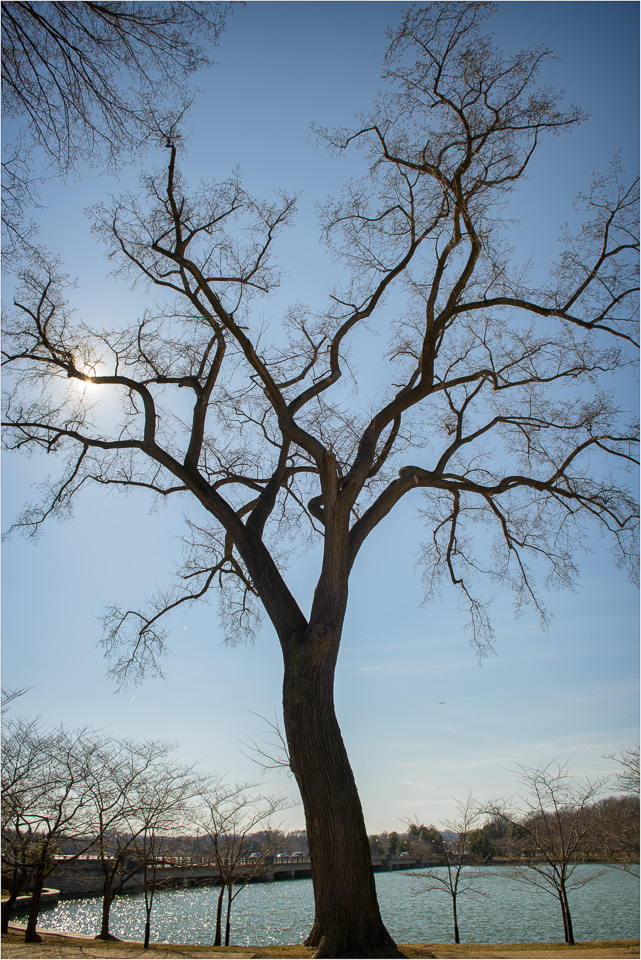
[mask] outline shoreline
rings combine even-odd
[[[314,950],[300,945],[239,947],[215,947],[202,945],[151,943],[149,949],[145,950],[141,941],[100,941],[85,935],[38,929],[42,943],[24,944],[24,925],[9,923],[9,934],[2,936],[2,957],[29,960],[73,960],[77,958],[109,958],[113,960],[127,960],[131,958],[148,958],[152,960],[175,958],[206,958],[226,957],[230,960],[285,960],[289,958],[312,958]],[[478,944],[429,943],[423,944],[399,944],[396,958],[435,958],[439,960],[487,960],[552,960],[572,958],[579,960],[608,960],[616,958],[639,958],[639,940],[627,939],[578,943],[572,946],[556,943]]]

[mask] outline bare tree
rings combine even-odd
[[[33,745],[39,738],[39,726],[36,721],[14,723],[10,721],[6,724],[2,757],[2,802],[0,809],[2,828],[2,852],[3,884],[8,876],[9,897],[2,900],[2,932],[7,933],[9,915],[18,897],[30,881],[33,873],[35,845],[29,830],[29,823],[25,823],[25,815],[33,805],[36,782],[43,780],[40,767],[41,757]],[[15,691],[2,689],[3,704],[11,702]],[[19,696],[22,691],[17,691],[14,695]]]
[[[220,879],[220,889],[217,904],[214,946],[222,946],[223,907],[226,893],[227,900],[224,945],[229,947],[230,939],[232,903],[250,880],[261,873],[273,857],[280,844],[282,835],[279,831],[271,831],[271,818],[286,807],[286,801],[281,797],[261,795],[253,785],[241,784],[229,785],[220,780],[201,797],[201,809],[194,821],[211,841],[213,854]],[[261,825],[267,825],[267,834],[263,836],[262,851],[250,852],[249,837]]]
[[[279,233],[291,220],[296,201],[284,192],[268,202],[249,196],[238,176],[190,194],[178,171],[178,142],[169,135],[167,169],[146,179],[146,198],[129,197],[96,209],[96,227],[116,264],[156,289],[165,302],[131,329],[99,331],[72,321],[57,272],[30,272],[5,330],[5,445],[10,449],[43,449],[66,457],[66,470],[41,503],[25,510],[16,526],[35,534],[49,516],[68,510],[76,493],[88,483],[135,489],[193,504],[184,568],[174,587],[139,611],[113,607],[106,622],[105,646],[117,678],[156,668],[166,640],[165,614],[220,587],[222,619],[231,637],[252,629],[262,606],[277,633],[284,660],[283,710],[288,755],[305,807],[315,895],[315,920],[308,941],[321,957],[389,947],[392,942],[380,917],[362,808],[332,702],[334,676],[347,603],[349,578],[364,541],[403,499],[419,497],[428,537],[423,556],[429,594],[449,578],[469,611],[473,641],[481,652],[492,643],[491,621],[479,582],[483,575],[516,591],[518,610],[529,603],[546,618],[532,563],[547,565],[547,583],[564,586],[574,582],[574,553],[587,543],[593,526],[611,535],[618,563],[634,563],[636,503],[624,476],[635,460],[637,428],[607,389],[635,358],[637,183],[626,184],[618,161],[578,199],[586,218],[576,233],[568,229],[549,285],[534,287],[511,257],[497,212],[547,133],[560,133],[583,119],[578,108],[561,109],[559,96],[537,85],[537,73],[549,54],[541,49],[505,57],[481,31],[485,4],[440,3],[407,11],[392,38],[386,60],[387,91],[356,130],[319,134],[335,149],[366,148],[369,172],[324,210],[325,236],[343,265],[343,280],[326,309],[291,308],[278,329],[264,330],[255,303],[279,284],[273,253]],[[389,340],[376,398],[366,410],[341,379],[351,339],[373,327]],[[311,607],[305,613],[287,585],[285,539],[298,543],[303,535],[323,540],[323,555]],[[89,386],[123,406],[117,427],[88,402]]]
[[[228,4],[166,1],[162,2],[55,2],[37,3],[14,0],[2,3],[2,116],[24,124],[13,146],[3,153],[3,240],[13,257],[19,249],[34,249],[35,223],[27,217],[37,203],[38,188],[43,176],[33,175],[31,157],[33,147],[39,147],[48,161],[50,176],[78,170],[81,164],[108,166],[123,149],[141,145],[153,128],[155,111],[183,109],[186,96],[185,78],[210,61],[211,48],[218,42]]]
[[[588,858],[594,847],[594,840],[597,835],[597,822],[591,809],[605,782],[577,782],[565,767],[552,763],[544,767],[536,768],[519,767],[517,776],[525,788],[525,807],[516,808],[506,801],[494,801],[488,809],[491,814],[505,823],[508,827],[501,851],[502,855],[518,865],[511,873],[512,879],[534,885],[558,899],[561,909],[565,942],[571,944],[575,942],[569,902],[570,893],[598,877],[600,873],[577,871],[577,867]]]
[[[133,857],[139,868],[134,877],[143,887],[145,902],[145,924],[144,949],[149,948],[151,928],[151,917],[158,880],[158,870],[172,848],[172,839],[176,832],[184,829],[191,813],[191,804],[200,794],[206,781],[202,778],[195,778],[191,769],[171,768],[158,775],[158,770],[145,786],[145,798],[137,815],[144,828],[135,835]]]
[[[595,804],[591,812],[594,819],[594,846],[596,854],[600,860],[620,869],[639,879],[639,851],[640,825],[639,796],[633,794],[606,797]]]
[[[203,785],[191,768],[182,768],[172,757],[174,746],[163,742],[105,739],[92,756],[83,773],[85,792],[84,813],[96,834],[95,848],[103,869],[103,903],[100,932],[95,939],[114,939],[109,931],[110,909],[117,894],[143,870],[146,861],[155,856],[155,838],[157,834],[172,830],[179,816],[187,817],[188,800],[197,794]],[[149,925],[151,908],[146,919]]]
[[[597,843],[602,857],[612,865],[624,870],[639,879],[640,827],[639,792],[639,747],[637,746],[610,757],[620,765],[619,773],[614,776],[613,783],[623,795],[609,796],[599,801],[595,806],[593,813],[597,821]]]
[[[27,884],[31,889],[31,904],[25,936],[26,942],[40,942],[36,929],[42,892],[46,878],[53,870],[60,842],[75,838],[79,855],[90,846],[93,836],[87,833],[84,812],[86,793],[82,777],[82,768],[88,752],[93,749],[91,737],[86,729],[68,732],[63,727],[46,728],[37,720],[16,719],[7,721],[4,732],[2,759],[2,862],[12,875],[10,897],[3,904],[3,932],[7,929],[9,912],[19,893]]]
[[[453,917],[454,943],[461,943],[458,920],[458,907],[460,898],[480,899],[486,895],[479,889],[478,883],[479,873],[468,868],[469,857],[468,844],[471,832],[479,825],[482,815],[481,810],[470,794],[464,800],[455,799],[457,813],[455,817],[444,822],[444,826],[449,833],[445,834],[431,828],[429,842],[431,854],[443,862],[444,867],[436,868],[409,873],[409,877],[420,878],[425,881],[421,886],[420,893],[428,893],[438,891],[447,893],[451,899]]]

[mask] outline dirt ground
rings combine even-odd
[[[312,958],[313,951],[302,946],[242,948],[238,947],[220,948],[187,945],[153,944],[145,951],[139,943],[120,941],[105,943],[86,937],[41,932],[42,942],[38,944],[25,944],[23,940],[24,932],[11,924],[9,934],[2,936],[2,957],[29,960],[63,960],[75,958],[107,958],[113,960],[176,958],[224,958],[228,960],[248,960],[253,957],[268,960],[284,960],[288,958]],[[639,940],[621,940],[585,943],[569,947],[559,944],[462,945],[446,944],[427,944],[399,945],[397,958],[441,958],[445,960],[501,960],[584,960],[608,960],[612,958],[639,958]]]

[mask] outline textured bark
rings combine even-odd
[[[337,636],[315,637],[309,630],[305,639],[291,646],[285,658],[284,695],[284,719],[290,754],[290,763],[301,793],[305,812],[315,898],[315,921],[306,943],[317,948],[316,957],[376,956],[381,950],[394,956],[395,946],[381,919],[377,898],[368,840],[360,800],[335,713],[333,699],[333,682],[338,640]]]

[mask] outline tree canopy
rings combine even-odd
[[[76,173],[88,165],[110,166],[123,151],[139,148],[158,128],[159,116],[182,115],[190,97],[184,79],[211,61],[211,45],[217,43],[228,5],[217,3],[168,2],[56,2],[36,3],[2,2],[2,118],[16,123],[12,147],[5,149],[2,165],[3,181],[3,243],[10,260],[26,249],[33,257],[36,229],[32,216],[43,174],[34,174],[34,149],[41,151],[47,162],[49,175]]]

